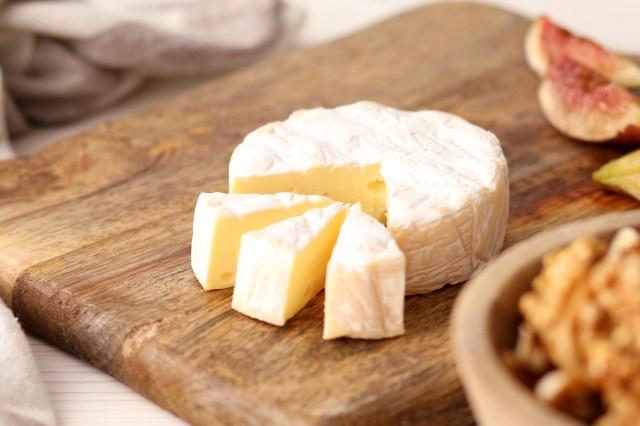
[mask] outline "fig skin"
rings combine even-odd
[[[550,64],[546,75],[539,88],[538,98],[542,111],[549,122],[562,133],[576,139],[589,142],[640,142],[640,101],[628,91],[587,67],[566,56],[561,56]]]
[[[628,58],[610,52],[600,45],[588,39],[577,36],[563,28],[556,25],[544,15],[533,22],[530,26],[525,37],[525,55],[530,68],[541,77],[545,76],[551,63],[561,56],[566,56],[594,70],[606,78],[622,86],[629,87],[640,87],[640,67]]]

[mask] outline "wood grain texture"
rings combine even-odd
[[[231,290],[203,292],[189,268],[192,211],[199,193],[227,190],[227,165],[232,149],[254,128],[304,107],[333,106],[368,99],[404,109],[440,109],[456,113],[496,133],[502,142],[511,170],[511,217],[506,246],[548,227],[571,220],[638,206],[634,200],[601,192],[590,182],[590,171],[621,153],[619,148],[581,144],[564,138],[547,125],[538,108],[535,93],[539,81],[525,66],[522,44],[528,20],[487,6],[451,3],[424,7],[334,43],[269,61],[225,77],[174,100],[53,145],[37,155],[0,165],[0,294],[28,328],[89,361],[192,424],[368,424],[417,423],[467,425],[474,423],[453,368],[448,332],[450,310],[460,287],[449,287],[432,294],[407,298],[405,337],[378,342],[322,341],[322,295],[318,296],[285,327],[275,328],[230,311]]]

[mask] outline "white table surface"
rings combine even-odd
[[[63,351],[49,343],[30,335],[28,339],[52,400],[58,421],[62,425],[176,425],[185,424],[181,420],[140,396],[105,373]],[[640,0],[537,0],[494,0],[488,2],[530,17],[545,13],[558,22],[584,35],[594,38],[607,47],[622,52],[640,54]],[[423,4],[434,3],[434,0],[287,0],[292,4],[305,11],[305,19],[292,49],[299,48],[325,42],[350,33],[398,13]],[[121,116],[195,86],[211,77],[181,81],[149,83],[141,92],[115,107],[80,122],[51,129],[38,130],[16,141],[14,146],[18,154],[28,154],[51,142],[89,127],[99,122]]]

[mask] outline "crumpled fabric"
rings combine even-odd
[[[21,329],[19,323],[0,299],[0,424],[8,426],[51,426],[56,424],[54,412],[43,381],[40,375],[26,338]]]
[[[148,78],[174,78],[217,73],[258,59],[273,49],[283,37],[285,26],[285,5],[279,0],[70,0],[42,1],[0,0],[0,136],[0,158],[10,155],[9,138],[27,131],[35,126],[52,125],[72,121],[113,104],[137,89]]]

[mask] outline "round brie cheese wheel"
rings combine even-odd
[[[234,151],[229,167],[231,193],[266,193],[289,192],[320,195],[349,203],[360,202],[364,211],[385,223],[406,256],[406,294],[426,293],[450,284],[465,281],[497,254],[502,247],[508,219],[509,199],[508,166],[499,142],[495,135],[457,116],[441,111],[403,111],[367,101],[363,101],[331,109],[319,108],[294,112],[287,120],[268,124],[250,133]]]

